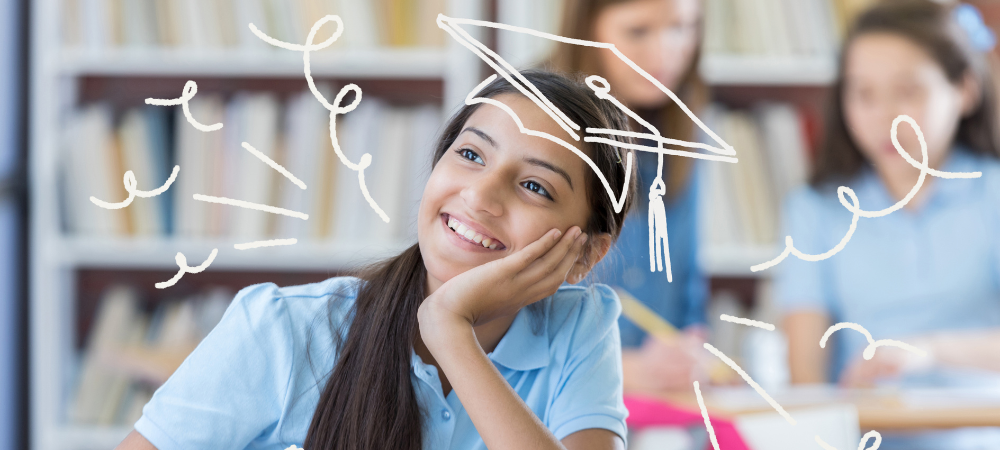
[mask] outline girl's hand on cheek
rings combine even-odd
[[[418,313],[422,335],[431,332],[443,321],[464,322],[472,326],[486,323],[496,318],[515,314],[523,307],[555,293],[566,277],[579,255],[587,236],[583,234],[578,226],[574,226],[564,235],[555,228],[524,248],[505,257],[476,267],[454,277],[446,282],[423,302]]]

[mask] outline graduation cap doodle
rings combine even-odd
[[[561,127],[573,141],[581,140],[580,126],[571,120],[510,64],[459,26],[467,25],[505,30],[534,36],[567,44],[607,49],[668,96],[716,145],[680,140],[662,136],[659,130],[623,104],[610,94],[611,85],[597,74],[586,77],[586,83],[600,99],[609,101],[638,123],[647,132],[635,132],[628,130],[589,128],[583,130],[582,141],[603,143],[620,148],[658,153],[657,173],[649,188],[649,208],[648,213],[650,264],[650,272],[665,271],[668,281],[672,281],[667,234],[667,226],[663,196],[667,188],[662,178],[663,156],[669,155],[733,163],[737,162],[735,150],[711,130],[669,89],[633,62],[612,44],[569,38],[526,28],[485,21],[452,18],[439,13],[436,23],[462,45],[471,51],[497,72],[486,79],[468,94],[465,104],[488,103],[503,109],[514,119],[522,133],[545,138],[570,150],[579,156],[595,171],[611,199],[617,212],[621,211],[628,191],[623,188],[621,198],[616,198],[609,183],[592,160],[564,139],[525,128],[517,116],[510,108],[495,100],[475,97],[478,92],[500,75],[538,106]],[[617,141],[610,137],[632,137],[656,142],[655,147]],[[628,185],[633,161],[630,152],[625,159],[626,173],[625,185]]]

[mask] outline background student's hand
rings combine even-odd
[[[626,391],[650,392],[690,390],[694,381],[705,382],[708,378],[706,351],[703,347],[704,337],[694,331],[686,331],[670,341],[648,335],[640,348],[623,351],[624,387]]]
[[[930,358],[899,348],[882,346],[878,348],[871,360],[866,360],[859,354],[846,368],[840,378],[840,384],[845,387],[866,388],[875,386],[877,381],[897,379],[903,375],[928,367],[930,363]]]
[[[505,257],[473,268],[448,280],[422,303],[418,315],[421,319],[421,333],[425,330],[423,322],[428,316],[447,315],[466,321],[472,325],[479,325],[500,317],[516,314],[523,307],[554,294],[566,279],[569,272],[579,256],[587,237],[578,226],[573,226],[565,233],[553,229],[531,244]]]

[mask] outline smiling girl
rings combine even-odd
[[[523,134],[506,111],[489,104],[464,106],[446,126],[435,151],[433,170],[425,187],[418,214],[418,243],[397,256],[349,276],[331,278],[320,283],[279,288],[271,282],[247,287],[237,294],[222,320],[154,396],[119,449],[284,449],[295,443],[308,450],[347,449],[624,449],[625,430],[617,296],[605,285],[559,287],[563,282],[580,283],[616,240],[636,189],[634,172],[626,186],[626,152],[606,145],[576,143],[603,173],[614,190],[628,189],[625,205],[618,213],[595,173],[580,157],[548,140]],[[625,129],[625,116],[578,82],[542,72],[524,72],[525,78],[580,127]],[[477,96],[497,100],[512,109],[527,128],[563,137],[559,125],[502,78],[486,86]]]

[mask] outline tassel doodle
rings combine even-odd
[[[657,176],[650,188],[648,213],[649,231],[650,271],[652,272],[665,270],[668,282],[672,282],[672,274],[670,261],[665,206],[662,198],[666,191],[662,178],[663,153],[658,155],[658,163]]]

